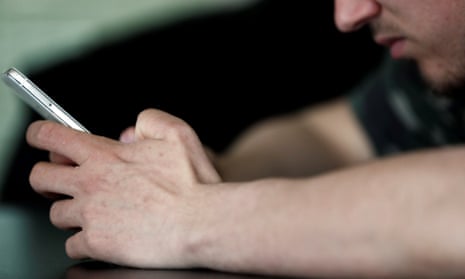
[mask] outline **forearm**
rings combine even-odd
[[[209,199],[210,203],[206,208],[205,230],[200,230],[190,249],[202,265],[225,270],[307,276],[342,275],[366,276],[419,274],[444,276],[456,272],[465,272],[465,248],[463,216],[465,211],[465,173],[461,162],[465,155],[462,149],[402,156],[309,179],[289,180],[279,179],[261,180],[246,184],[226,185]]]
[[[317,105],[292,114],[267,119],[251,127],[238,137],[225,153],[217,158],[216,163],[219,171],[224,179],[230,181],[243,181],[271,176],[300,177],[318,174],[322,172],[365,161],[373,156],[370,145],[353,114],[349,105],[346,100],[340,99]]]

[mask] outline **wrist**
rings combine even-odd
[[[218,185],[208,186],[207,190],[203,193],[196,212],[197,219],[191,228],[184,244],[184,250],[187,257],[192,266],[220,270],[230,271],[235,270],[236,265],[241,266],[238,260],[243,257],[242,253],[237,249],[244,246],[240,242],[240,235],[247,235],[245,228],[241,222],[241,214],[247,211],[247,207],[240,203],[242,188],[247,188],[234,183],[223,183]],[[243,198],[243,202],[247,200]]]
[[[215,241],[216,235],[220,234],[221,228],[221,216],[224,216],[222,212],[221,200],[223,196],[226,196],[225,191],[228,191],[229,186],[219,185],[206,185],[202,191],[202,194],[198,195],[191,218],[190,224],[186,229],[186,236],[183,240],[182,247],[182,252],[185,257],[186,262],[192,267],[211,268],[211,251]]]
[[[281,254],[276,251],[281,251],[280,242],[276,236],[282,234],[273,232],[279,227],[272,227],[279,224],[273,207],[286,202],[282,200],[282,192],[276,191],[281,181],[276,179],[265,179],[244,183],[225,183],[211,187],[203,197],[202,204],[198,213],[202,218],[191,232],[185,247],[186,254],[189,255],[189,259],[193,266],[233,272],[264,273],[278,271],[281,267],[274,266]],[[287,225],[280,229],[286,230]]]

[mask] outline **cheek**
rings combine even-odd
[[[411,33],[414,39],[415,57],[424,76],[436,87],[445,88],[457,86],[465,81],[465,16],[465,1],[461,0],[457,1],[452,0],[441,2],[427,2],[431,0],[425,0],[427,4],[424,5],[421,13],[423,19],[423,25],[416,26],[416,32]],[[434,13],[427,10],[435,6]]]
[[[418,37],[418,41],[414,45],[416,49],[415,53],[415,57],[419,63],[420,68],[425,75],[430,79],[439,81],[448,79],[448,76],[455,79],[460,78],[465,79],[465,29],[463,32],[456,29],[445,28],[443,24],[441,29],[436,26],[430,26],[430,29],[422,33],[423,34],[422,38]],[[465,27],[465,22],[461,25]]]

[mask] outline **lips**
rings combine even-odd
[[[376,43],[387,47],[391,50],[390,51],[391,56],[395,59],[397,59],[401,58],[405,56],[404,50],[406,41],[405,38],[399,37],[383,37],[379,36],[375,38]]]

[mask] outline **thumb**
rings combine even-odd
[[[198,137],[194,130],[183,120],[160,110],[152,109],[146,109],[140,113],[137,119],[135,130],[135,137],[137,140],[144,139],[154,139],[174,142],[183,145],[187,151],[190,163],[197,174],[201,183],[218,183],[220,178]]]

